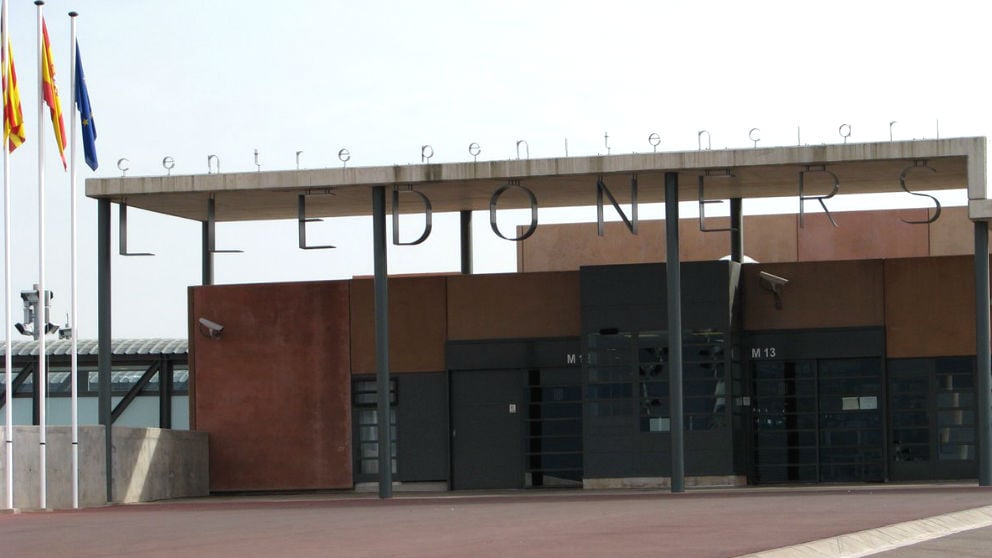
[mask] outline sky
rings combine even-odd
[[[839,126],[850,125],[850,143],[887,140],[909,139],[992,135],[989,64],[990,38],[980,2],[840,1],[836,2],[673,0],[591,2],[546,0],[487,2],[463,0],[380,1],[284,0],[279,2],[212,0],[50,0],[44,6],[68,130],[70,123],[69,11],[78,11],[77,36],[94,113],[100,166],[94,173],[78,158],[79,338],[96,338],[96,201],[84,196],[84,179],[122,176],[117,162],[124,158],[128,176],[162,176],[165,156],[176,161],[171,174],[206,174],[208,155],[217,155],[222,172],[295,169],[298,155],[301,168],[339,167],[338,150],[350,150],[349,167],[420,163],[421,145],[433,146],[433,163],[470,161],[469,143],[481,145],[480,161],[516,158],[516,141],[526,140],[532,158],[565,156],[596,155],[609,153],[650,152],[649,134],[658,133],[662,151],[697,150],[698,130],[710,132],[713,149],[750,147],[749,129],[760,128],[760,146],[840,143]],[[156,254],[153,258],[116,256],[116,211],[113,207],[113,337],[186,337],[186,289],[201,282],[200,223],[129,210],[128,249]],[[215,255],[217,284],[349,278],[373,273],[370,220],[340,217],[309,226],[308,241],[338,245],[336,250],[298,250],[295,221],[217,224],[217,249],[243,249],[245,253]],[[11,157],[12,227],[14,321],[22,321],[18,292],[37,282],[39,259],[36,9],[31,0],[9,0],[9,27],[29,138]],[[47,112],[40,132],[44,143],[46,284],[54,293],[52,322],[65,324],[70,302],[70,182],[58,158]],[[458,216],[435,214],[433,235],[420,247],[389,247],[389,273],[452,272],[459,270]],[[474,221],[476,272],[514,272],[516,245],[493,236],[485,214]],[[541,210],[540,223],[595,220],[594,209]],[[745,202],[747,213],[797,211],[797,200]],[[870,199],[871,205],[899,207],[920,203],[907,196]],[[527,222],[527,212],[507,212],[499,217],[502,230]],[[641,206],[641,219],[662,218],[663,205]],[[832,210],[865,206],[866,201],[839,199]],[[941,196],[947,204],[964,204],[964,194]]]

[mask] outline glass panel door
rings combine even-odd
[[[860,359],[752,360],[752,423],[753,433],[752,480],[756,483],[883,481],[884,476],[882,414],[881,360],[877,358]]]
[[[752,363],[753,385],[752,417],[754,433],[753,480],[757,483],[812,482],[818,481],[817,460],[817,406],[814,361],[756,361]]]
[[[821,482],[881,482],[884,478],[883,467],[882,416],[879,403],[882,399],[880,358],[850,359],[820,360],[817,365],[819,409],[819,457]]]

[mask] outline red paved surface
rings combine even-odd
[[[449,493],[428,496],[400,495],[386,502],[364,495],[310,495],[298,497],[224,498],[91,509],[71,512],[0,514],[0,558],[141,556],[146,557],[383,557],[479,557],[498,556],[577,557],[581,556],[726,557],[992,504],[992,489],[969,487],[882,487],[700,491],[677,495],[660,492],[593,493],[587,492],[521,492],[493,495]]]

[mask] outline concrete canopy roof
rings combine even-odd
[[[913,191],[969,188],[969,200],[986,200],[986,139],[982,137],[933,140],[651,153],[618,155],[433,164],[166,176],[86,179],[86,195],[156,212],[205,222],[209,197],[214,196],[217,221],[295,219],[298,215],[298,194],[309,193],[306,217],[371,216],[371,187],[380,186],[411,187],[429,197],[434,211],[488,210],[495,191],[514,180],[534,193],[540,208],[593,205],[596,201],[596,184],[600,176],[620,203],[629,202],[631,176],[637,176],[639,203],[664,201],[664,173],[679,172],[679,198],[683,201],[698,200],[697,177],[705,174],[705,198],[710,199],[797,196],[799,171],[825,169],[837,175],[841,194],[902,192],[899,177],[906,168],[925,161],[936,173],[918,169],[907,172],[905,185]],[[825,172],[811,172],[805,175],[805,196],[829,194],[834,180]],[[525,193],[511,189],[499,198],[498,209],[530,207]],[[411,196],[402,196],[402,212],[423,212],[423,205]],[[729,171],[733,177],[718,176]]]

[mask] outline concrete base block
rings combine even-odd
[[[583,479],[583,489],[636,489],[671,488],[671,479],[667,477],[624,477],[622,478],[589,478]],[[685,481],[685,486],[691,488],[714,487],[741,487],[746,486],[746,477],[739,475],[711,475],[707,476],[686,476]]]
[[[209,493],[207,439],[206,433],[143,428],[114,427],[112,452],[113,503],[129,503],[181,497],[204,496]],[[40,429],[36,426],[14,426],[13,447],[14,507],[23,511],[42,508],[39,469],[41,460]],[[64,426],[53,426],[46,429],[46,509],[69,509],[73,506],[71,428]],[[79,506],[84,507],[107,505],[104,426],[79,426]],[[6,456],[0,453],[0,479],[6,479]],[[6,483],[0,481],[0,506],[6,501]],[[4,432],[0,429],[0,448],[6,443]]]

